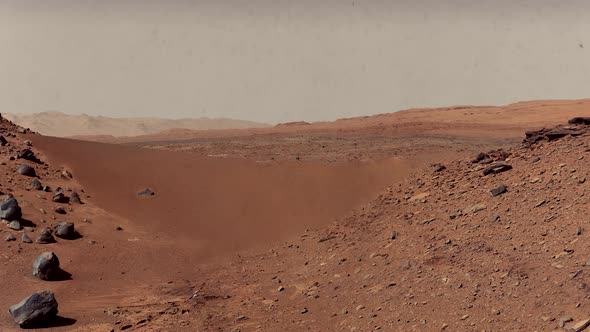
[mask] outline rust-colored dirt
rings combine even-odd
[[[543,102],[496,107],[420,110],[319,124],[295,124],[267,129],[199,133],[119,139],[119,145],[18,134],[8,138],[11,146],[0,148],[3,193],[11,193],[19,200],[25,216],[39,228],[65,220],[74,222],[84,238],[45,245],[1,241],[4,288],[0,301],[5,308],[37,290],[50,289],[56,294],[64,321],[55,330],[92,331],[371,331],[541,331],[558,329],[562,318],[569,316],[575,321],[562,323],[567,328],[587,317],[586,262],[590,257],[585,220],[588,152],[590,148],[590,128],[576,126],[576,135],[520,146],[525,130],[566,123],[573,116],[590,116],[590,101]],[[9,160],[29,139],[46,166],[35,165],[43,183],[84,192],[85,205],[61,204],[69,211],[65,216],[54,214],[51,194],[28,189],[29,179],[13,172],[23,160]],[[73,280],[46,283],[30,276],[33,258],[44,250],[54,250]],[[507,161],[513,170],[483,177],[483,165],[470,162],[477,152],[511,147]],[[5,309],[0,316],[0,331],[17,329]],[[488,190],[503,183],[509,192],[493,198]],[[138,198],[137,191],[151,187],[157,195]],[[60,177],[62,166],[72,171],[73,180]],[[4,134],[16,132],[17,128],[3,121]],[[433,162],[441,162],[447,168],[435,173]]]

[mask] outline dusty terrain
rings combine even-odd
[[[22,134],[10,123],[2,122],[10,146],[0,148],[5,176],[0,182],[3,193],[12,193],[23,209],[24,218],[36,225],[34,233],[61,220],[74,221],[83,238],[46,245],[20,243],[20,233],[6,228],[2,234],[15,233],[18,241],[4,242],[2,278],[7,286],[0,299],[5,308],[35,291],[47,288],[55,292],[62,318],[55,330],[98,331],[124,330],[151,331],[372,331],[547,331],[570,326],[590,317],[584,301],[588,298],[586,268],[590,253],[585,241],[589,222],[583,219],[587,204],[587,154],[590,149],[590,126],[566,124],[573,116],[590,116],[590,101],[542,101],[498,107],[419,110],[318,124],[294,124],[263,129],[177,133],[118,139],[117,145]],[[25,160],[8,160],[31,139],[32,149],[48,166],[33,164],[43,184],[80,191],[84,205],[53,203],[50,193],[29,189],[30,178],[13,172]],[[33,258],[42,251],[54,250],[73,279],[56,282],[39,281],[30,275]],[[566,125],[565,133],[550,141],[540,132],[538,142],[522,143],[525,130]],[[512,166],[511,170],[484,176],[484,169],[501,161]],[[0,330],[18,329],[5,310],[0,315]],[[477,153],[504,148],[507,153],[492,153],[480,162],[472,162]],[[490,189],[506,185],[506,192],[492,197]],[[136,196],[145,187],[155,191],[155,196]],[[55,205],[66,206],[67,215],[53,213]],[[71,180],[60,175],[64,167],[74,174]]]
[[[54,111],[49,112],[18,114],[3,113],[4,118],[44,135],[60,137],[68,137],[82,135],[100,135],[107,139],[117,136],[132,136],[152,134],[181,129],[199,130],[230,129],[265,127],[269,125],[249,121],[221,118],[166,119],[149,117],[141,118],[115,118],[82,114],[78,115],[66,114],[61,112]]]

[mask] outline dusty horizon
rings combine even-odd
[[[0,103],[1,113],[32,113],[48,111],[116,117],[143,117],[176,118],[221,117],[271,123],[298,121],[320,121],[391,112],[409,108],[460,105],[502,105],[524,100],[549,99],[576,99],[589,97],[585,87],[590,85],[590,66],[585,48],[590,44],[585,36],[590,26],[582,15],[590,5],[579,0],[560,5],[550,1],[498,1],[474,4],[467,1],[419,1],[415,2],[355,1],[348,2],[226,1],[116,2],[64,0],[41,4],[31,1],[0,1],[0,35],[4,48],[0,58],[3,64],[0,86],[4,97]]]

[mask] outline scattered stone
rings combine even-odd
[[[26,165],[22,165],[17,169],[17,173],[21,174],[22,175],[33,177],[36,176],[36,173],[34,168],[30,166]]]
[[[64,208],[60,207],[55,207],[54,210],[56,213],[61,214],[65,214],[67,213]]]
[[[308,313],[308,309],[307,308],[303,308],[300,312],[302,314]]]
[[[390,238],[391,240],[395,240],[399,235],[400,234],[396,231],[392,231],[390,234]]]
[[[31,243],[33,242],[30,238],[26,233],[23,233],[21,239],[22,242],[25,243]]]
[[[576,235],[581,235],[583,231],[584,230],[580,227],[577,227],[576,231]]]
[[[486,209],[486,205],[482,203],[478,203],[480,204],[476,204],[465,209],[466,212],[471,213],[475,213]]]
[[[70,240],[78,238],[78,234],[75,229],[74,224],[70,222],[60,222],[54,229],[54,233],[57,237]]]
[[[56,242],[49,228],[44,228],[41,232],[39,237],[35,240],[36,243],[43,244],[55,243]]]
[[[546,200],[542,199],[544,200],[538,201],[535,205],[535,207],[539,207],[545,204],[546,202]]]
[[[454,211],[449,214],[450,219],[455,219],[459,217],[460,216],[462,216],[463,212],[460,210],[456,211]]]
[[[74,191],[70,196],[70,202],[78,204],[82,204],[80,197],[77,192]]]
[[[27,146],[32,146],[32,142],[29,140],[25,140],[23,143]]]
[[[424,192],[426,193],[421,193],[413,196],[408,199],[410,201],[424,201],[428,196],[429,198],[430,194],[429,192]]]
[[[13,318],[15,323],[24,328],[29,327],[43,327],[50,324],[56,318],[58,311],[58,304],[52,292],[50,291],[43,291],[41,292],[35,293],[21,301],[20,303],[10,306],[9,311]]]
[[[21,225],[19,221],[17,220],[12,220],[8,225],[9,228],[17,231],[21,230]]]
[[[536,156],[532,158],[531,161],[533,163],[535,163],[541,160],[541,158],[537,156]]]
[[[124,229],[122,227],[118,226],[116,228],[117,231],[121,231]]]
[[[446,166],[443,165],[439,163],[436,163],[432,165],[434,169],[434,173],[435,172],[437,173],[442,171],[446,169]]]
[[[497,187],[490,190],[490,192],[493,197],[503,194],[507,192],[507,189],[505,185],[501,185]]]
[[[276,290],[279,292],[285,291],[283,290],[286,289],[282,286],[278,286],[280,287]]]
[[[8,142],[4,136],[0,135],[0,145],[3,146],[7,145],[8,143]]]
[[[17,200],[13,197],[9,197],[9,198],[5,200],[0,203],[0,218],[11,221],[19,219],[22,217],[22,213],[21,209],[18,204]]]
[[[477,163],[481,162],[481,161],[486,159],[490,159],[489,155],[485,153],[481,152],[475,157],[475,158],[471,160],[471,163]]]
[[[40,181],[36,178],[31,182],[31,187],[36,190],[42,190],[43,188],[43,187]]]
[[[37,277],[43,280],[53,280],[61,271],[60,267],[60,263],[58,257],[52,252],[44,252],[36,258],[33,264],[33,276]]]
[[[67,170],[63,170],[61,173],[62,178],[69,179],[73,178],[73,175]]]
[[[151,189],[147,188],[142,191],[137,193],[138,196],[151,196],[155,195],[155,191],[154,193]]]
[[[9,233],[5,238],[5,241],[9,242],[11,241],[15,241],[16,239],[13,234]]]
[[[501,162],[499,162],[485,168],[483,171],[483,175],[486,176],[492,174],[498,174],[512,169],[512,166]]]
[[[501,219],[500,215],[493,215],[489,217],[490,221],[495,222],[499,222]]]
[[[43,186],[42,190],[46,192],[50,192],[51,190],[52,189],[48,186]]]

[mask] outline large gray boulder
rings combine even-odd
[[[60,222],[54,229],[54,235],[60,238],[72,240],[78,238],[79,236],[75,229],[74,224],[70,222]]]
[[[21,174],[22,175],[29,176],[33,177],[36,176],[36,173],[34,168],[30,166],[26,165],[22,165],[17,169],[17,173]]]
[[[24,328],[33,327],[44,327],[48,325],[56,318],[58,311],[58,304],[52,291],[42,291],[33,294],[30,296],[24,299],[19,303],[9,307],[9,312],[12,316],[15,323]]]
[[[14,197],[10,197],[0,203],[0,218],[10,221],[20,219],[22,216],[22,212],[19,206],[17,201]]]
[[[43,280],[53,280],[61,271],[60,267],[60,263],[58,257],[52,252],[44,252],[36,258],[33,264],[33,276],[37,277]]]

